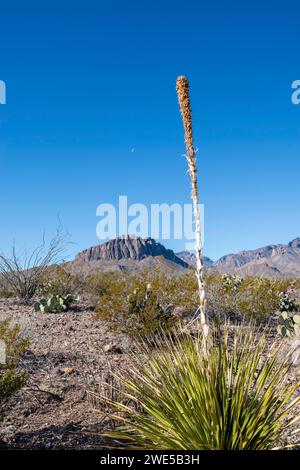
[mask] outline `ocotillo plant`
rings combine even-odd
[[[177,78],[176,86],[181,113],[185,132],[186,156],[188,163],[189,172],[192,190],[191,194],[193,205],[195,227],[196,243],[195,249],[196,253],[196,275],[198,283],[199,295],[199,314],[200,322],[203,332],[205,346],[207,344],[208,332],[208,326],[205,311],[206,302],[203,275],[203,249],[201,237],[201,225],[199,205],[199,200],[197,174],[196,155],[193,138],[192,115],[189,93],[189,82],[185,76],[181,76]]]

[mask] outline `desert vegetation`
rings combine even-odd
[[[263,450],[270,448],[284,437],[284,433],[299,417],[290,416],[289,412],[295,408],[300,400],[299,394],[295,399],[295,394],[299,389],[299,383],[291,384],[288,380],[288,373],[291,367],[290,353],[279,361],[279,348],[270,347],[265,337],[248,325],[245,331],[242,326],[230,337],[228,327],[221,326],[221,321],[212,330],[212,322],[208,320],[206,286],[204,282],[197,173],[188,82],[185,77],[178,77],[177,82],[177,91],[184,128],[189,173],[191,181],[196,239],[196,263],[197,299],[193,309],[195,317],[187,326],[195,325],[197,334],[184,335],[181,328],[167,336],[161,334],[154,347],[145,347],[146,362],[141,364],[140,355],[134,354],[137,364],[130,379],[126,380],[123,395],[131,403],[125,404],[119,401],[110,402],[120,414],[114,417],[121,422],[119,429],[110,435],[118,439],[127,439],[134,447],[143,449],[238,450],[250,449]],[[245,314],[265,315],[269,309],[279,307],[291,310],[295,303],[285,291],[276,292],[274,286],[256,280],[245,283],[240,277],[224,275],[217,285],[222,299],[220,307],[231,314],[240,309]],[[167,312],[160,297],[166,295],[167,289],[160,293],[153,290],[152,283],[138,287],[128,295],[125,313],[127,317],[149,308],[154,319]],[[217,308],[213,307],[213,318],[221,319]],[[295,332],[297,321],[291,320]],[[281,320],[287,321],[287,311]],[[216,300],[216,289],[211,299]],[[167,308],[175,307],[170,301]],[[194,295],[188,298],[193,302]],[[122,298],[118,291],[118,299]]]
[[[3,417],[6,402],[10,397],[26,383],[26,375],[22,370],[18,369],[19,360],[25,349],[29,344],[28,339],[21,336],[21,334],[19,325],[12,325],[10,317],[0,322],[0,344],[1,350],[0,373],[0,422]]]
[[[299,385],[288,380],[291,364],[289,355],[279,362],[280,345],[275,343],[270,347],[264,332],[260,331],[252,325],[236,329],[227,324],[223,328],[211,329],[209,349],[209,354],[203,354],[202,339],[198,334],[194,336],[178,334],[174,337],[167,336],[157,342],[154,349],[144,342],[140,352],[146,357],[145,362],[135,361],[133,368],[125,381],[122,394],[123,400],[111,402],[116,411],[114,418],[120,421],[120,428],[109,435],[138,449],[179,450],[264,450],[284,443],[285,434],[297,419],[290,413],[300,401],[300,396],[294,397]]]
[[[199,362],[201,355],[201,334],[195,316],[199,300],[197,279],[193,271],[189,270],[180,275],[173,275],[166,271],[153,270],[105,272],[82,276],[70,272],[67,265],[49,267],[39,279],[35,295],[25,306],[14,293],[0,298],[0,315],[2,321],[10,315],[11,321],[3,323],[2,338],[15,327],[12,345],[17,337],[29,336],[30,344],[21,342],[16,357],[22,357],[1,367],[1,375],[12,384],[6,390],[2,405],[4,420],[2,437],[13,446],[44,446],[47,439],[59,448],[72,448],[73,437],[65,429],[79,432],[81,446],[120,446],[158,448],[153,436],[144,437],[142,433],[143,419],[150,427],[154,414],[168,410],[166,400],[169,393],[174,407],[167,414],[159,414],[161,421],[152,425],[159,430],[170,420],[182,428],[181,420],[193,415],[202,422],[207,411],[198,401],[185,411],[185,418],[179,410],[188,395],[192,383],[201,389],[210,409],[222,410],[225,430],[210,440],[199,441],[195,420],[185,435],[173,428],[172,435],[159,440],[162,446],[169,440],[170,448],[193,448],[223,448],[237,448],[241,444],[230,432],[230,424],[226,420],[231,412],[236,426],[241,426],[244,420],[259,426],[253,417],[258,409],[262,409],[261,422],[265,430],[270,424],[270,439],[255,436],[252,448],[295,445],[296,437],[285,425],[298,416],[297,402],[273,429],[273,420],[278,404],[273,403],[274,389],[263,398],[263,387],[268,390],[267,381],[260,385],[253,374],[248,400],[241,403],[236,400],[234,409],[222,409],[223,403],[230,403],[231,395],[238,394],[245,385],[244,379],[256,353],[262,357],[254,372],[262,375],[273,359],[273,365],[269,372],[277,376],[276,389],[283,393],[287,384],[297,393],[299,358],[291,355],[297,345],[297,316],[299,312],[299,280],[273,280],[207,273],[204,278],[206,293],[206,316],[210,326],[209,357]],[[124,395],[137,386],[130,372],[137,362],[140,366],[139,375],[134,375],[142,387],[142,376],[156,381],[157,392],[165,390],[163,397],[156,396],[156,403],[161,409],[150,409],[149,390],[135,389],[130,406]],[[43,409],[50,422],[56,423],[58,405],[60,419],[64,420],[60,431],[55,428],[42,432],[44,419],[39,410]],[[198,368],[189,371],[189,375],[183,377],[183,369],[177,368],[178,364],[196,360]],[[87,444],[85,435],[78,423],[79,415],[93,435],[92,444]],[[154,363],[158,357],[173,364],[173,379],[164,375],[166,362]],[[253,343],[239,351],[242,342],[239,334],[251,336]],[[25,435],[26,426],[37,428],[38,440],[35,445],[32,441],[34,434]],[[4,434],[18,422],[19,430],[14,438]],[[252,391],[261,386],[260,402],[253,401]],[[68,296],[77,300],[62,308],[60,301]],[[250,448],[250,426],[243,442],[243,448]],[[41,299],[50,303],[49,308],[36,308]],[[284,322],[288,322],[288,336],[281,335]],[[219,382],[207,380],[215,376],[219,366]],[[119,423],[120,416],[126,420],[126,431]],[[274,412],[267,421],[267,411],[269,406]],[[208,428],[203,428],[200,436],[208,435]],[[130,435],[130,440],[121,438],[124,432]],[[218,393],[212,396],[212,387],[217,387]],[[74,418],[68,411],[71,402]],[[182,395],[178,395],[179,383],[182,388]],[[215,410],[215,419],[222,419]],[[220,421],[213,421],[218,429]],[[109,434],[114,427],[116,435]],[[124,404],[130,408],[120,410]],[[175,392],[178,402],[173,402]],[[235,361],[240,353],[240,362]]]
[[[21,302],[28,303],[32,299],[36,292],[39,280],[51,264],[61,263],[62,256],[65,249],[66,237],[63,233],[62,228],[59,226],[54,237],[50,241],[47,246],[44,236],[41,244],[30,252],[22,255],[18,254],[17,248],[13,246],[11,254],[7,255],[0,253],[0,282],[4,288],[4,292],[11,292],[15,294]]]
[[[181,276],[171,276],[165,272],[144,272],[137,275],[119,274],[94,275],[89,277],[89,287],[98,298],[95,308],[96,316],[109,322],[113,327],[133,335],[151,335],[164,324],[172,325],[182,323],[189,323],[197,310],[198,300],[197,281],[193,272],[189,272]],[[248,320],[265,323],[276,319],[280,312],[299,308],[299,293],[300,282],[292,280],[272,280],[257,278],[248,278],[242,279],[232,275],[209,274],[205,276],[206,296],[206,312],[210,321],[224,321],[229,318],[235,321]],[[149,317],[156,322],[149,322]]]

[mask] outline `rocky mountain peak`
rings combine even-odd
[[[144,238],[128,235],[129,236],[119,237],[104,243],[87,249],[81,252],[76,256],[75,261],[80,261],[84,262],[104,260],[107,261],[118,261],[124,259],[128,259],[140,261],[148,257],[154,257],[161,256],[168,260],[169,260],[184,267],[188,266],[186,262],[178,257],[172,250],[166,248],[161,244],[150,238]]]
[[[300,237],[298,237],[296,238],[289,243],[288,246],[294,249],[300,249]]]
[[[188,264],[195,267],[196,265],[196,255],[192,252],[186,251],[182,251],[177,253],[176,254],[176,255]],[[214,265],[214,261],[209,258],[205,256],[203,256],[203,265],[206,267],[211,267]]]

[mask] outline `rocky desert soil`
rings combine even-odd
[[[82,301],[75,310],[60,314],[43,314],[34,312],[33,308],[18,304],[14,299],[0,299],[0,321],[9,316],[22,327],[22,333],[30,338],[30,344],[19,366],[28,372],[28,381],[25,387],[11,398],[7,405],[7,410],[4,420],[0,425],[0,448],[13,449],[88,449],[105,448],[108,443],[100,435],[111,423],[110,414],[103,400],[95,398],[92,393],[99,393],[111,397],[113,393],[114,375],[116,371],[124,371],[129,365],[130,340],[126,337],[111,331],[106,324],[95,319],[92,311],[87,302]]]
[[[112,425],[111,412],[102,396],[115,399],[116,374],[122,377],[131,366],[130,353],[133,347],[131,340],[126,336],[113,331],[107,324],[94,318],[94,312],[87,299],[81,301],[74,309],[62,314],[49,314],[35,313],[32,306],[21,305],[14,299],[0,299],[0,321],[8,317],[21,326],[23,335],[29,337],[30,344],[19,366],[28,373],[28,383],[8,401],[4,420],[0,424],[0,449],[106,449],[116,444],[103,438],[102,434]],[[291,433],[287,442],[282,444],[295,444],[298,440],[298,434]],[[290,377],[295,382],[295,374],[299,376],[299,365]],[[269,341],[274,340],[273,334]],[[300,413],[299,407],[295,413]]]

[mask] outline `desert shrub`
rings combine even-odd
[[[243,288],[243,284],[244,280],[237,276],[225,274],[221,275],[218,273],[207,274],[205,279],[207,306],[208,315],[212,318],[223,318],[223,317],[236,319],[245,316],[239,304],[240,292]]]
[[[0,298],[6,299],[10,298],[14,296],[14,292],[13,291],[9,286],[9,285],[0,273]]]
[[[101,272],[88,275],[85,279],[84,284],[84,290],[89,294],[98,298],[103,295],[110,292],[113,285],[123,281],[125,275],[120,272],[114,272],[112,271],[110,272],[101,273]]]
[[[159,326],[174,324],[178,321],[189,321],[195,316],[199,303],[196,278],[194,271],[189,271],[183,275],[175,276],[156,270],[133,274],[117,273],[105,273],[89,276],[86,281],[87,288],[97,299],[95,310],[97,317],[109,321],[113,327],[126,331],[133,335],[148,335],[157,330]],[[261,320],[279,311],[284,302],[289,301],[290,308],[296,305],[293,294],[295,286],[294,281],[284,280],[272,280],[257,278],[249,278],[243,279],[234,275],[221,275],[217,272],[206,275],[205,282],[207,305],[207,312],[211,321],[218,319],[231,318],[235,320],[244,318]],[[152,287],[147,291],[148,284]]]
[[[192,284],[186,283],[187,279],[176,277],[171,277],[164,273],[143,271],[143,272],[125,277],[125,276],[114,277],[114,282],[109,284],[108,279],[112,280],[112,277],[108,277],[104,283],[98,286],[100,294],[96,307],[96,317],[109,321],[114,327],[126,332],[132,336],[146,337],[154,335],[163,327],[167,330],[182,318],[182,313],[178,314],[178,309],[184,308],[185,314],[195,311],[196,298],[195,282],[194,276]],[[188,276],[188,280],[192,279]]]
[[[10,318],[0,322],[0,341],[5,344],[7,360],[5,364],[0,364],[0,419],[2,418],[5,404],[9,397],[25,384],[26,380],[26,374],[18,370],[18,362],[20,357],[29,343],[27,338],[23,338],[20,334],[20,328],[18,325],[10,326]]]
[[[6,299],[10,298],[14,296],[14,293],[12,291],[5,289],[1,290],[0,291],[0,298],[2,298]]]
[[[300,396],[293,401],[294,396],[299,388],[299,384],[295,384],[287,379],[290,368],[290,358],[286,357],[280,361],[280,347],[274,344],[270,351],[267,338],[252,327],[231,329],[227,326],[222,330],[214,331],[210,339],[208,354],[203,354],[200,337],[167,336],[157,341],[155,350],[145,344],[135,356],[135,363],[128,378],[119,377],[123,386],[121,390],[123,400],[109,402],[117,412],[114,417],[121,426],[106,435],[127,442],[132,448],[152,450],[263,450],[272,448],[285,438],[285,433],[298,418],[291,414],[300,401]]]
[[[239,289],[236,300],[237,309],[247,316],[253,316],[260,318],[273,313],[277,311],[279,308],[280,297],[276,282],[266,279],[256,278],[255,279],[249,278],[244,280]]]
[[[268,316],[278,311],[287,306],[291,309],[296,309],[296,301],[292,293],[295,287],[295,282],[288,280],[272,280],[261,278],[246,278],[242,279],[237,276],[231,275],[221,275],[217,273],[206,275],[207,309],[211,317],[220,316],[234,317],[235,318],[244,317],[260,319]]]
[[[207,306],[207,310],[210,317],[213,317],[225,315],[226,316],[234,312],[236,313],[234,308],[235,302],[236,293],[237,289],[230,283],[228,283],[225,279],[223,280],[221,275],[217,273],[207,274],[205,278],[205,283]]]
[[[62,233],[61,227],[59,227],[55,235],[50,241],[47,247],[44,238],[42,244],[29,253],[25,252],[21,257],[17,252],[16,248],[13,247],[11,255],[7,255],[0,253],[0,270],[1,278],[6,284],[8,289],[12,291],[23,303],[29,303],[36,293],[39,281],[50,265],[55,264],[61,261],[62,254],[65,248],[65,237]]]
[[[126,325],[129,331],[134,330],[134,334],[141,336],[150,336],[156,333],[160,328],[164,328],[168,329],[172,324],[174,320],[172,313],[168,307],[164,307],[160,302],[158,294],[149,282],[146,286],[144,282],[138,282],[132,286],[127,297],[127,301],[128,305],[127,310],[127,320]]]
[[[58,265],[49,267],[45,271],[40,277],[38,281],[38,285],[36,293],[40,296],[54,296],[65,297],[69,295],[76,296],[81,289],[83,281],[79,276],[65,270],[63,266]]]

